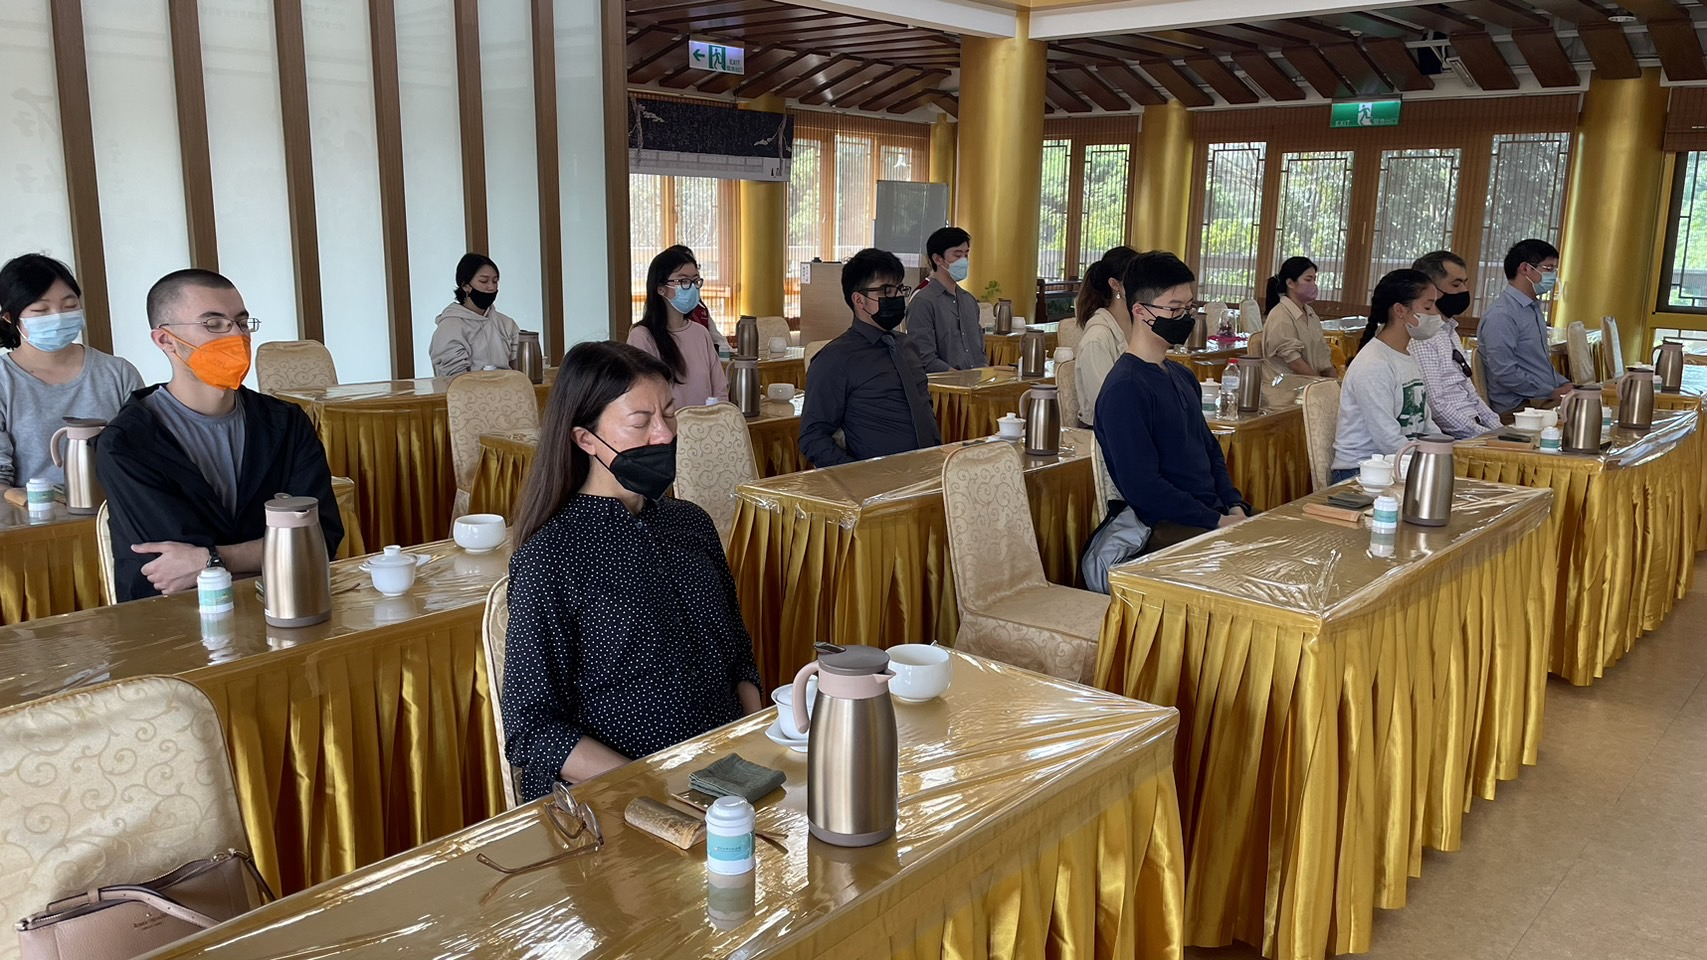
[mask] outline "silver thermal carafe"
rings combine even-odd
[[[263,546],[264,613],[267,624],[276,627],[302,627],[325,622],[331,616],[330,562],[319,516],[319,501],[312,497],[296,497],[280,494],[265,504],[266,528]]]
[[[1013,326],[1013,310],[1011,300],[999,299],[993,307],[994,332],[999,335],[1006,335],[1011,334]]]
[[[1449,522],[1455,485],[1452,438],[1441,435],[1433,435],[1404,445],[1395,459],[1395,466],[1403,463],[1407,452],[1412,455],[1405,473],[1403,498],[1401,504],[1401,519],[1408,523],[1424,526],[1444,526]]]
[[[1263,372],[1264,368],[1262,357],[1240,357],[1235,360],[1238,366],[1239,383],[1238,396],[1238,411],[1243,412],[1255,412],[1260,410],[1262,402]]]
[[[1203,311],[1198,311],[1195,316],[1192,330],[1185,344],[1187,350],[1201,350],[1206,349],[1209,334],[1207,313]]]
[[[101,420],[73,418],[64,418],[65,425],[50,437],[50,455],[55,466],[62,468],[65,476],[66,503],[68,513],[86,515],[97,513],[104,500],[104,492],[95,471],[94,442],[107,423]],[[60,441],[65,438],[65,453],[61,453]]]
[[[533,384],[543,383],[544,363],[539,333],[531,331],[519,331],[516,353],[511,369],[524,373]]]
[[[1060,410],[1056,386],[1051,384],[1039,384],[1026,391],[1020,398],[1020,406],[1025,420],[1024,453],[1030,456],[1055,456],[1059,453],[1060,423]]]
[[[759,416],[761,412],[761,391],[757,359],[742,355],[732,359],[729,374],[729,393],[731,401],[735,403],[745,417],[752,418]]]
[[[1019,377],[1027,379],[1036,379],[1044,376],[1047,358],[1047,336],[1042,330],[1028,330],[1022,334],[1021,342],[1020,359],[1018,367]]]
[[[803,667],[794,679],[792,708],[797,729],[808,729],[807,798],[809,829],[813,838],[839,846],[856,847],[877,844],[893,836],[898,822],[898,741],[896,720],[888,686],[893,677],[887,654],[876,647],[818,644],[819,659]],[[820,681],[809,718],[807,708],[807,680],[816,673]]]
[[[1560,407],[1562,434],[1562,448],[1567,451],[1583,453],[1594,453],[1599,451],[1602,438],[1602,391],[1597,387],[1590,389],[1576,389],[1564,398]]]
[[[1683,371],[1685,364],[1685,354],[1683,342],[1667,339],[1656,349],[1655,369],[1659,379],[1662,392],[1677,393],[1681,391]]]
[[[736,332],[736,339],[735,356],[747,358],[757,359],[759,355],[759,335],[756,317],[743,315],[738,320]]]
[[[1655,406],[1655,376],[1652,367],[1633,366],[1628,368],[1626,374],[1617,380],[1618,412],[1618,426],[1628,429],[1645,430],[1652,428]]]

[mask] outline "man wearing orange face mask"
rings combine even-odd
[[[335,554],[344,533],[324,451],[306,414],[293,405],[242,387],[250,365],[250,337],[258,325],[229,279],[210,271],[189,268],[165,276],[148,292],[147,307],[153,342],[169,358],[172,380],[134,393],[95,444],[97,472],[108,498],[118,600],[195,590],[198,574],[207,567],[222,566],[239,578],[261,572],[266,501],[279,493],[317,497],[328,553]]]

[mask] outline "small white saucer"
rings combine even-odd
[[[782,730],[780,718],[766,729],[765,734],[771,741],[779,745],[788,747],[795,752],[806,753],[808,749],[808,741],[803,739],[798,740],[789,738]]]

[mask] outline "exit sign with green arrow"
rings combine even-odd
[[[1401,110],[1401,100],[1383,100],[1382,101],[1336,102],[1331,105],[1330,124],[1331,129],[1366,127],[1391,127],[1399,125]]]
[[[716,72],[740,75],[744,75],[744,48],[741,47],[690,40],[689,49],[690,67]]]

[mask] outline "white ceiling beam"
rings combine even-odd
[[[830,0],[788,0],[792,5],[852,16],[864,17],[913,26],[935,29],[959,35],[999,38],[1015,36],[1016,32],[1016,14],[1011,10],[1005,10],[970,0]]]
[[[1091,3],[1031,10],[1030,37],[1040,40],[1078,38],[1156,30],[1180,29],[1344,12],[1360,12],[1387,7],[1413,6],[1417,0],[1150,0],[1132,0],[1124,3]]]

